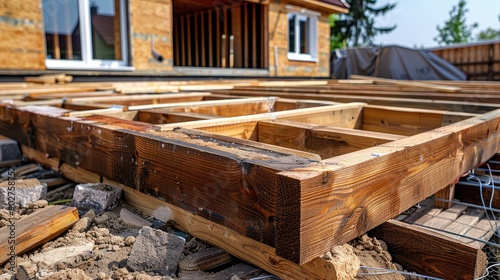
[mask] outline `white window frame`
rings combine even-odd
[[[287,50],[289,47],[290,38],[289,33],[289,21],[290,17],[295,16],[295,52],[290,52],[288,49],[288,54],[287,56],[289,60],[305,61],[312,62],[318,62],[318,52],[317,47],[318,37],[317,26],[319,13],[312,11],[298,8],[293,6],[287,5],[286,8],[291,11],[287,13]],[[309,19],[310,23],[308,32],[309,36],[308,46],[311,53],[307,54],[299,53],[300,49],[300,42],[299,21]]]
[[[66,70],[100,70],[123,71],[131,71],[135,69],[128,65],[128,45],[126,17],[126,0],[120,0],[120,28],[121,32],[120,36],[122,60],[111,60],[93,59],[92,48],[91,20],[90,7],[91,0],[80,0],[78,1],[80,24],[82,60],[52,59],[46,59],[45,62],[47,69]]]

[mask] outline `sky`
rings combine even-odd
[[[390,45],[396,44],[408,47],[436,47],[439,45],[433,39],[438,33],[436,26],[442,27],[445,21],[449,19],[449,13],[453,6],[457,5],[460,0],[377,0],[377,6],[387,3],[397,2],[398,6],[384,16],[377,19],[377,26],[391,26],[397,23],[397,28],[391,33],[377,36],[374,41],[375,44]],[[478,28],[474,29],[473,34],[474,38],[481,30],[491,27],[496,29],[500,29],[500,22],[498,18],[500,14],[500,0],[468,0],[466,6],[469,10],[466,14],[466,20],[469,25],[475,22],[478,22]]]

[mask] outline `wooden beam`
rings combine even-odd
[[[251,238],[269,245],[274,244],[274,232],[277,173],[291,168],[303,166],[316,161],[281,152],[223,141],[213,134],[209,137],[194,136],[180,130],[165,132],[152,132],[153,125],[100,116],[92,116],[79,119],[61,117],[67,110],[47,107],[12,108],[0,107],[0,128],[2,133],[52,156],[60,158],[70,165],[81,167],[129,186],[154,195],[194,213],[202,216]]]
[[[358,75],[350,75],[350,79],[370,80],[380,84],[393,84],[403,86],[418,87],[433,90],[440,92],[448,92],[452,93],[461,91],[461,87],[456,87],[437,85],[429,84],[421,82],[408,81],[388,79],[375,77],[371,77]]]
[[[337,270],[333,264],[319,257],[304,265],[300,266],[276,255],[275,249],[271,247],[244,236],[232,230],[172,204],[153,197],[114,181],[83,169],[71,166],[56,158],[48,158],[45,154],[23,145],[23,154],[31,160],[39,162],[46,167],[57,171],[69,179],[78,183],[101,182],[101,178],[105,183],[122,187],[125,201],[129,204],[147,214],[165,222],[170,220],[175,221],[176,226],[198,238],[225,250],[235,256],[259,267],[284,279],[302,278],[300,279],[337,280]]]
[[[348,104],[343,104],[313,108],[298,109],[290,111],[276,112],[264,114],[259,114],[248,116],[242,116],[220,119],[222,120],[211,120],[191,122],[182,125],[182,127],[187,128],[205,129],[213,127],[219,129],[223,128],[223,126],[230,126],[240,124],[246,122],[269,121],[274,120],[286,120],[305,123],[312,123],[322,125],[335,124],[342,127],[350,128],[354,128],[358,125],[363,103],[350,103]],[[163,125],[161,126],[155,126],[155,129],[159,131],[168,131],[176,128],[176,125]]]
[[[433,232],[420,227],[393,220],[390,220],[370,232],[370,236],[373,236],[385,241],[390,249],[394,261],[400,264],[407,269],[425,275],[447,279],[475,279],[483,275],[485,271],[487,262],[487,255],[479,249],[470,246],[450,237]]]
[[[361,128],[364,130],[410,136],[438,128],[463,120],[476,116],[475,114],[428,110],[399,108],[395,107],[369,106],[365,106],[363,112],[363,122]]]
[[[243,38],[242,33],[244,32],[242,24],[242,5],[238,4],[232,8],[232,34],[234,38],[234,68],[243,68]]]
[[[220,118],[212,115],[198,114],[194,113],[176,112],[170,112],[172,111],[167,112],[156,110],[144,110],[138,112],[137,121],[153,124],[179,123],[199,120],[212,119]]]
[[[371,105],[389,106],[398,107],[436,110],[460,112],[473,113],[477,114],[484,113],[500,108],[500,104],[485,104],[477,102],[471,102],[439,100],[432,100],[405,98],[400,98],[378,97],[361,95],[343,94],[323,94],[305,93],[295,94],[285,93],[281,90],[280,92],[266,92],[257,90],[253,91],[241,91],[237,89],[228,92],[230,95],[241,96],[274,96],[283,98],[323,100],[346,103],[347,102],[365,102]],[[286,83],[281,86],[286,87]]]
[[[272,122],[260,121],[258,124],[258,141],[264,143],[320,154],[321,158],[327,158],[344,154],[360,150],[403,138],[402,136],[351,129],[346,128],[334,127],[332,122],[332,127],[321,126],[285,121],[276,121]]]
[[[214,66],[213,61],[213,37],[214,31],[212,27],[213,26],[212,21],[212,17],[213,11],[209,11],[208,14],[208,58],[209,63],[208,64],[209,67],[213,67]]]
[[[435,199],[444,199],[450,201],[450,202],[443,201],[437,200],[434,201],[434,206],[438,208],[449,209],[452,205],[451,201],[454,199],[455,188],[455,184],[449,184],[448,186],[441,190],[435,193],[434,196]]]
[[[324,160],[319,164],[278,174],[277,213],[279,218],[276,230],[276,242],[277,254],[298,263],[304,263],[325,252],[333,246],[350,240],[379,225],[441,189],[459,176],[492,156],[500,147],[500,109],[477,117],[472,118],[431,131],[356,152]]]
[[[18,256],[58,236],[71,227],[79,219],[77,209],[73,207],[59,206],[49,206],[37,211],[30,215],[26,216],[19,220],[14,219],[11,223],[12,227],[6,226],[0,229],[0,234],[2,237],[0,244],[0,266],[7,262],[11,262],[16,265],[15,261],[16,255]],[[14,252],[15,256],[10,255]]]

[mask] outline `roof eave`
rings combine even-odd
[[[298,6],[304,7],[312,10],[319,11],[323,13],[329,13],[327,14],[334,13],[336,14],[341,13],[348,13],[349,9],[344,7],[340,7],[335,5],[323,2],[321,2],[317,0],[288,0],[288,2],[293,3]]]

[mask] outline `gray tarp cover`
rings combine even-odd
[[[384,47],[376,47],[356,48],[340,49],[333,52],[331,60],[331,74],[338,79],[346,79],[351,75],[362,75],[393,79],[408,80],[466,80],[466,75],[450,63],[429,51],[411,49],[398,46],[386,46]]]

